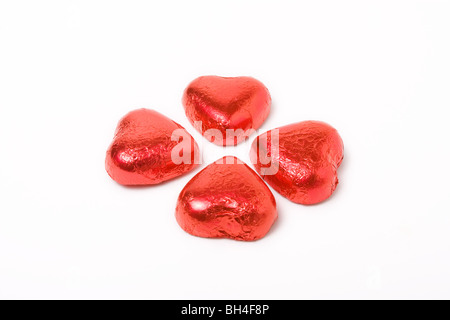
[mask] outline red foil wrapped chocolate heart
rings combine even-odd
[[[343,159],[344,146],[341,138],[337,131],[326,123],[315,121],[307,121],[290,125],[270,131],[256,138],[252,146],[250,154],[251,160],[257,170],[272,187],[283,196],[294,202],[307,205],[320,203],[330,197],[338,183],[337,170]]]
[[[119,122],[114,139],[107,152],[106,163],[106,170],[113,180],[123,185],[154,185],[179,176],[194,169],[197,165],[199,157],[198,147],[192,136],[180,125],[156,111],[145,109],[140,109],[129,113]]]
[[[277,218],[276,202],[270,190],[259,176],[245,164],[235,157],[224,157],[207,167],[193,178],[185,187],[180,194],[176,210],[176,218],[182,229],[195,236],[210,238],[227,238],[244,241],[251,241],[260,239],[266,235]]]
[[[245,140],[252,132],[260,127],[269,115],[271,103],[271,98],[267,89],[262,83],[255,79],[250,77],[233,77],[235,78],[212,76],[204,76],[196,79],[189,84],[184,93],[182,101],[184,106],[187,117],[197,130],[206,138],[210,141],[218,145],[224,146],[235,145]]]

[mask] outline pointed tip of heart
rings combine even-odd
[[[184,91],[182,102],[187,116],[189,120],[197,130],[209,141],[220,146],[234,146],[244,141],[260,127],[269,115],[271,106],[271,97],[267,88],[259,81],[250,77],[234,77],[202,76],[192,81]]]
[[[194,177],[190,181],[181,192],[177,202],[176,217],[178,222],[182,229],[193,235],[208,238],[226,238],[243,241],[254,241],[262,238],[266,235],[277,218],[276,202],[272,193],[259,176],[249,167],[236,157],[224,157],[208,166]]]
[[[177,177],[194,169],[198,165],[199,153],[198,146],[194,139],[182,126],[154,110],[144,109],[138,109],[129,113],[121,119],[117,127],[114,139],[108,149],[105,164],[106,170],[112,179],[120,184],[128,186],[155,185]]]

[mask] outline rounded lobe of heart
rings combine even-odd
[[[129,186],[150,185],[158,184],[181,175],[192,170],[197,166],[199,154],[198,145],[190,134],[180,125],[156,111],[145,109],[139,109],[131,112],[121,119],[116,130],[114,139],[107,152],[106,161],[106,169],[111,178],[120,184]],[[174,161],[172,155],[174,147],[176,151],[180,150],[179,160]]]
[[[251,133],[251,131],[259,128],[270,114],[271,98],[268,89],[259,81],[250,77],[233,77],[203,76],[192,81],[184,91],[182,102],[187,116],[190,121],[198,131],[204,135],[209,141],[221,146],[234,146],[245,140]],[[213,133],[211,129],[218,130],[219,135]],[[201,126],[195,123],[201,121]]]
[[[211,164],[193,178],[182,191],[178,199],[176,211],[176,219],[181,228],[191,235],[208,238],[227,238],[242,241],[253,241],[263,238],[268,232],[278,216],[275,199],[269,188],[257,174],[245,164],[235,157],[225,157]]]
[[[336,129],[325,123],[317,121],[306,121],[278,128],[279,149],[275,147],[273,136],[277,132],[272,130],[256,138],[252,145],[250,154],[251,160],[258,172],[262,175],[263,179],[279,193],[295,203],[310,205],[319,203],[329,198],[335,190],[338,183],[337,170],[343,160],[344,152],[343,142]],[[278,167],[278,171],[268,170],[269,167]]]

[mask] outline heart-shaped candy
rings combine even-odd
[[[250,77],[230,77],[204,76],[196,79],[189,84],[184,93],[182,101],[184,106],[187,117],[194,126],[205,138],[214,143],[221,146],[236,145],[246,139],[255,130],[259,128],[269,115],[271,103],[271,97],[266,87],[259,81]]]
[[[250,241],[257,240],[265,236],[277,218],[276,202],[270,190],[259,176],[245,164],[235,157],[225,157],[208,166],[191,180],[182,191],[179,197],[176,210],[176,218],[182,229],[195,236],[210,238],[227,238],[244,241]]]
[[[315,121],[305,121],[276,129],[257,137],[253,143],[250,155],[252,162],[257,170],[272,187],[283,196],[294,202],[307,205],[321,202],[327,199],[334,191],[338,183],[337,170],[343,159],[344,146],[341,138],[337,131],[326,123]]]
[[[190,134],[180,125],[156,111],[145,109],[140,109],[129,113],[119,122],[114,139],[107,152],[106,163],[106,170],[113,180],[123,185],[150,185],[157,184],[181,175],[195,168],[198,164],[199,152],[197,144]]]

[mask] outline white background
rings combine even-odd
[[[276,299],[353,298],[450,298],[449,112],[450,104],[450,1],[261,1],[0,1],[0,298]],[[158,110],[186,127],[201,145],[206,165],[224,155],[235,155],[248,162],[249,143],[224,149],[205,142],[188,123],[181,104],[182,91],[193,78],[211,74],[225,76],[251,75],[264,82],[273,96],[273,110],[260,132],[291,123],[311,119],[326,121],[338,129],[346,145],[345,161],[339,172],[341,182],[335,194],[323,204],[308,207],[291,203],[276,193],[280,219],[262,241],[252,243],[194,238],[180,229],[173,215],[178,194],[195,173],[149,188],[123,188],[110,179],[104,168],[104,157],[119,118],[131,110],[143,107]]]

